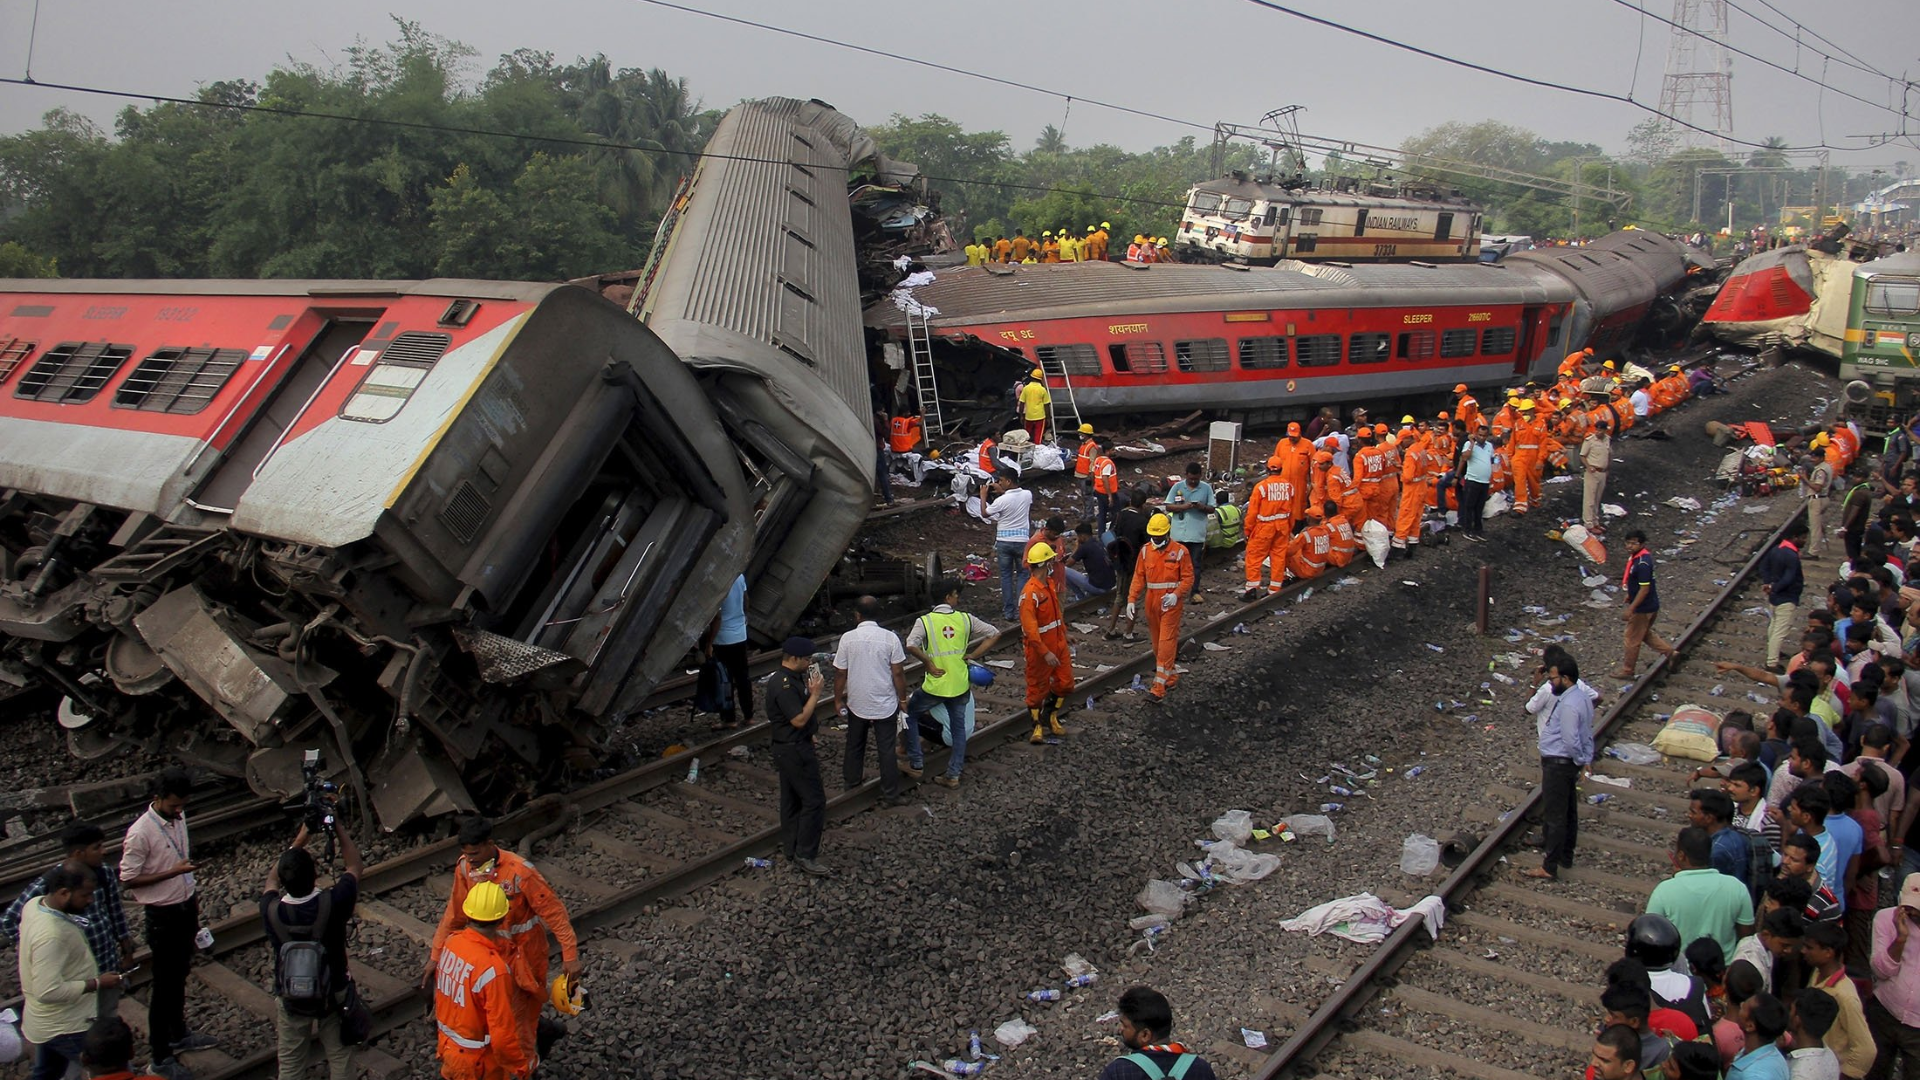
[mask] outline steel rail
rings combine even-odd
[[[1422,920],[1414,919],[1401,924],[1262,1066],[1252,1080],[1282,1080],[1300,1075],[1303,1064],[1335,1038],[1361,1008],[1386,987],[1387,980],[1427,941]],[[1543,795],[1537,786],[1442,884],[1438,892],[1450,911],[1479,888],[1479,877],[1489,872],[1525,827],[1527,817],[1537,810]],[[1806,513],[1802,507],[1768,536],[1721,592],[1687,625],[1674,641],[1676,648],[1688,646],[1736,594],[1743,589],[1763,558]],[[1601,718],[1595,728],[1595,745],[1637,708],[1646,692],[1677,663],[1661,656]]]

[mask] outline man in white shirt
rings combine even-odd
[[[156,796],[147,810],[135,819],[124,837],[119,874],[129,897],[144,907],[147,941],[150,949],[152,970],[148,1011],[152,1072],[168,1077],[176,1067],[174,1053],[211,1048],[218,1039],[188,1029],[185,1018],[186,984],[200,926],[190,842],[185,811],[193,787],[190,775],[182,768],[169,768],[158,776]]]
[[[1636,386],[1629,399],[1637,420],[1647,418],[1651,412],[1652,399],[1648,389],[1648,383],[1642,379]]]
[[[1025,552],[1031,534],[1030,521],[1033,495],[1022,487],[1017,464],[1003,461],[996,480],[987,484],[981,493],[983,515],[995,528],[995,556],[1000,571],[1003,618],[1010,622],[1017,620],[1020,591],[1024,584]]]
[[[901,767],[894,753],[895,734],[904,719],[909,698],[903,670],[905,653],[898,635],[878,623],[879,601],[871,596],[861,596],[855,603],[859,624],[842,635],[833,661],[835,672],[835,705],[848,724],[843,771],[844,786],[851,790],[864,782],[864,760],[870,731],[879,760],[882,805],[891,805],[899,800]],[[917,741],[918,733],[908,725],[909,739]],[[919,771],[907,769],[908,773],[917,780]]]

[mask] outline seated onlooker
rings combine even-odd
[[[1074,529],[1074,545],[1065,558],[1067,583],[1071,601],[1077,601],[1111,592],[1116,582],[1115,569],[1105,545],[1094,540],[1092,524],[1082,521]]]

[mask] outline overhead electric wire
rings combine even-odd
[[[522,133],[459,125],[355,115],[254,103],[233,103],[8,77],[0,77],[0,85],[13,85],[139,101],[148,101],[211,110],[228,110],[295,118],[316,119],[403,129],[602,149],[611,149],[685,158],[694,161],[702,158],[789,167],[796,163],[789,159],[717,153],[624,142],[593,136],[574,136]],[[1068,185],[1043,185],[965,177],[922,175],[927,180],[946,184],[967,185],[1043,193],[1059,190]],[[1187,204],[1112,193],[1090,192],[1094,197],[1110,201],[1161,207],[1183,207]]]
[[[1840,63],[1859,71],[1886,79],[1893,83],[1904,85],[1906,80],[1874,67],[1856,54],[1788,15],[1768,0],[1758,0],[1761,4],[1784,19],[1796,29],[1830,46],[1842,54],[1844,58],[1833,56],[1805,44],[1798,34],[1790,33],[1742,7],[1734,0],[1725,0],[1729,7],[1768,29],[1815,54]]]
[[[1852,147],[1836,146],[1823,142],[1797,146],[1777,147],[1732,136],[1693,123],[1626,95],[1517,74],[1449,55],[1303,11],[1269,0],[1245,0],[1256,6],[1380,44],[1455,66],[1536,87],[1625,104],[1676,125],[1738,145],[1759,149],[1794,151],[1821,151],[1856,152],[1876,148],[1896,140],[1897,135],[1873,136],[1867,146]]]
[[[1639,11],[1642,15],[1693,36],[1716,44],[1728,51],[1812,84],[1867,105],[1889,112],[1906,120],[1913,119],[1905,111],[1865,98],[1813,77],[1741,48],[1715,36],[1647,10],[1635,0],[1611,0],[1616,4],[1627,9]],[[1834,59],[1816,50],[1811,50],[1829,60]]]

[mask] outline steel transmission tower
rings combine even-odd
[[[1686,148],[1709,146],[1725,151],[1733,129],[1731,86],[1731,59],[1725,46],[1728,24],[1727,0],[1674,0],[1670,43],[1659,109],[1672,118],[1707,129],[1711,134],[1669,121],[1668,126],[1677,132]]]

